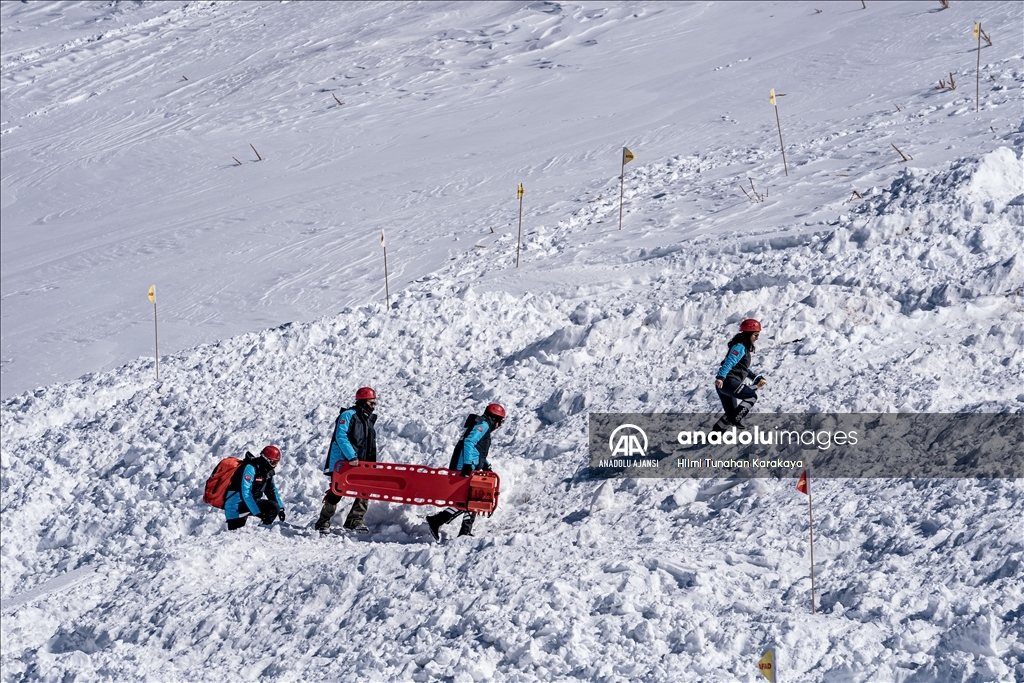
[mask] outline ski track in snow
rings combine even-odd
[[[5,95],[3,167],[19,171],[3,176],[3,396],[119,365],[151,350],[150,322],[137,294],[156,281],[161,291],[164,351],[173,351],[290,321],[306,321],[375,299],[382,293],[378,241],[381,228],[390,235],[393,291],[459,258],[475,258],[516,229],[512,187],[526,183],[526,234],[553,227],[580,202],[610,210],[598,228],[611,227],[619,147],[625,140],[642,156],[630,165],[627,212],[633,231],[573,244],[576,257],[598,259],[645,240],[664,248],[697,235],[827,224],[848,210],[851,196],[889,185],[899,165],[893,142],[929,167],[1002,145],[1017,146],[1019,55],[1002,46],[984,50],[986,115],[977,121],[963,72],[959,91],[937,92],[933,76],[970,63],[959,32],[960,8],[936,14],[910,2],[871,16],[884,30],[865,32],[863,15],[850,12],[815,13],[798,4],[736,16],[727,5],[679,5],[435,4],[427,15],[408,5],[362,5],[330,14],[303,4],[166,3],[153,6],[70,4],[51,7],[5,5],[1,84]],[[765,81],[774,77],[780,98],[793,179],[782,180]],[[648,195],[639,189],[675,158],[679,175]],[[996,4],[990,9],[993,31],[1019,20],[1019,8]],[[769,201],[749,206],[740,189],[750,178]],[[787,41],[767,40],[764,22],[793,33]],[[726,45],[704,26],[721,25],[737,36]],[[256,164],[251,142],[266,160]]]
[[[72,347],[99,348],[139,326],[138,339],[78,379],[5,396],[2,409],[2,667],[4,680],[756,681],[759,653],[776,645],[782,681],[1007,681],[1024,679],[1024,484],[1019,480],[815,480],[816,615],[810,615],[806,499],[790,481],[589,480],[585,474],[588,412],[716,411],[710,380],[736,322],[752,315],[767,323],[753,364],[770,379],[757,409],[778,412],[1020,412],[1024,407],[1024,203],[1019,52],[984,52],[983,116],[975,116],[966,72],[957,91],[941,93],[917,81],[971,59],[962,2],[941,13],[926,4],[868,4],[880,25],[901,25],[852,56],[805,27],[828,17],[833,41],[867,40],[856,11],[827,4],[820,18],[805,3],[759,7],[738,23],[719,5],[546,4],[357,5],[314,22],[304,4],[33,5],[3,6],[4,316],[4,373],[36,346],[44,358],[58,319],[74,326]],[[366,383],[379,389],[381,459],[444,465],[466,413],[496,399],[511,412],[491,451],[503,483],[502,504],[472,537],[431,544],[421,508],[370,504],[368,537],[311,533],[326,481],[319,473],[336,410]],[[593,85],[622,78],[682,35],[704,46],[698,26],[755,36],[759,24],[787,27],[794,38],[708,52],[693,73],[693,94],[727,72],[761,93],[766,62],[777,73],[827,73],[808,98],[778,83],[791,176],[783,176],[768,116],[723,87],[704,95],[664,94],[686,68],[653,67],[623,101],[581,119],[537,105],[549,129],[529,134],[530,145],[493,142],[501,107],[526,107],[528,87],[552,98],[552,82],[589,104]],[[249,443],[277,442],[286,456],[278,480],[288,509],[288,523],[227,534],[221,514],[197,502],[214,463]],[[88,288],[75,279],[101,268],[148,285],[154,262],[176,253],[191,266],[167,290],[190,292],[173,316],[205,331],[173,340],[157,385],[145,350],[145,326],[126,313],[107,281]],[[268,162],[190,172],[173,159],[182,147],[244,150],[249,131],[271,126],[288,133],[261,150]],[[379,228],[397,246],[391,310],[376,302]],[[519,272],[506,189],[526,181],[530,203]],[[638,158],[626,169],[624,232],[618,232],[617,179],[603,157],[616,155],[624,130]],[[413,145],[411,138],[446,117],[479,147]],[[1023,21],[1019,5],[987,4],[986,24],[1001,48]],[[169,63],[190,77],[141,103],[140,82]],[[358,150],[367,175],[340,200],[331,195],[351,174],[329,159]],[[342,205],[372,240],[329,234]],[[341,112],[354,138],[324,138],[324,117]],[[119,176],[139,202],[126,210],[106,188]],[[891,83],[867,83],[868,66],[893,65]],[[226,317],[207,302],[214,294],[247,311]],[[751,204],[738,188],[750,178],[767,201]],[[375,185],[384,178],[401,188],[402,200],[388,200]],[[460,170],[423,159],[444,146]],[[899,165],[890,141],[912,152],[915,162]],[[511,154],[498,171],[481,149]],[[304,88],[318,97],[296,105],[298,75]],[[82,304],[53,312],[57,296]],[[714,121],[697,112],[715,97]],[[41,163],[70,145],[75,156]],[[190,119],[174,121],[186,101]]]

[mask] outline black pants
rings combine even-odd
[[[734,378],[727,377],[723,381],[723,387],[716,390],[724,408],[728,420],[745,417],[757,400],[757,394],[755,389]]]
[[[260,509],[260,518],[272,520],[275,519],[280,511],[280,508],[275,501],[266,499],[256,501]],[[227,520],[227,526],[228,530],[234,530],[245,526],[247,520],[250,515],[245,515],[238,518]]]

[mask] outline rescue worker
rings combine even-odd
[[[749,412],[758,399],[757,390],[765,385],[766,380],[749,369],[751,355],[755,350],[755,344],[761,330],[759,320],[747,319],[741,322],[739,333],[733,336],[728,343],[728,351],[716,375],[715,384],[716,390],[725,410],[725,415],[717,421],[713,429],[723,432],[726,427],[731,425],[741,429],[747,429],[741,421]],[[752,379],[753,386],[746,384],[746,379]]]
[[[375,429],[377,396],[375,390],[369,387],[363,387],[357,390],[355,405],[340,412],[336,422],[323,472],[330,478],[336,465],[343,461],[351,462],[364,461],[375,462],[377,458],[377,446]],[[365,533],[369,531],[363,521],[368,505],[368,499],[356,498],[343,525],[345,529]],[[334,494],[329,487],[324,498],[324,503],[318,519],[315,524],[315,528],[321,531],[327,531],[331,526],[330,522],[342,497]]]
[[[488,457],[492,433],[502,425],[506,415],[505,409],[499,403],[491,403],[486,408],[482,416],[474,414],[469,415],[464,425],[465,431],[456,445],[448,469],[459,471],[462,476],[470,477],[473,470],[492,470]],[[458,536],[471,536],[476,514],[465,510],[449,507],[436,514],[427,517],[428,526],[435,541],[440,543],[440,527],[460,516],[463,518]]]
[[[224,508],[228,530],[233,530],[243,527],[251,514],[261,518],[262,524],[271,525],[276,519],[285,520],[284,506],[274,481],[275,470],[281,459],[281,451],[277,446],[268,445],[257,456],[255,446],[246,446],[246,451],[242,465],[236,470],[224,500]]]

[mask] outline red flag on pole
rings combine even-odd
[[[816,613],[815,598],[814,556],[813,551],[813,515],[811,501],[811,496],[809,490],[809,482],[808,471],[804,469],[796,485],[798,491],[808,496],[809,527],[810,537],[810,549],[811,571],[810,575],[811,583],[811,591],[812,613]]]

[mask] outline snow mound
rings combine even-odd
[[[3,401],[4,668],[17,678],[78,672],[96,677],[182,680],[211,675],[277,678],[298,670],[305,676],[538,680],[554,677],[657,679],[736,666],[772,638],[804,653],[788,666],[813,676],[862,680],[919,676],[957,680],[1012,670],[1019,635],[1008,621],[1024,551],[1005,514],[1024,500],[1019,482],[822,481],[816,486],[820,617],[801,616],[809,600],[801,500],[767,482],[590,482],[580,470],[585,460],[587,410],[715,410],[708,382],[732,323],[753,314],[767,323],[756,362],[773,381],[762,402],[772,410],[1022,410],[1019,393],[1024,329],[1019,303],[1020,234],[1005,212],[985,209],[976,179],[1007,168],[1003,153],[933,173],[906,171],[888,190],[830,229],[784,239],[743,236],[705,240],[649,258],[638,250],[615,253],[611,281],[548,294],[469,293],[449,271],[401,293],[388,313],[370,305],[316,321],[245,335],[164,358],[157,386],[148,360]],[[493,457],[505,481],[504,502],[492,518],[478,522],[481,537],[432,547],[419,509],[371,504],[369,538],[315,537],[309,528],[325,486],[319,471],[333,418],[352,386],[377,386],[383,457],[442,466],[466,413],[499,399],[512,416],[495,440]],[[247,442],[280,444],[285,456],[279,477],[290,521],[269,531],[251,527],[228,535],[219,514],[199,503],[205,478],[220,457],[236,454]],[[873,653],[867,662],[827,654],[837,646]],[[967,219],[967,205],[981,206],[990,220]],[[953,586],[944,598],[932,598],[936,582]],[[237,618],[260,626],[239,630]],[[357,627],[359,645],[344,635]]]

